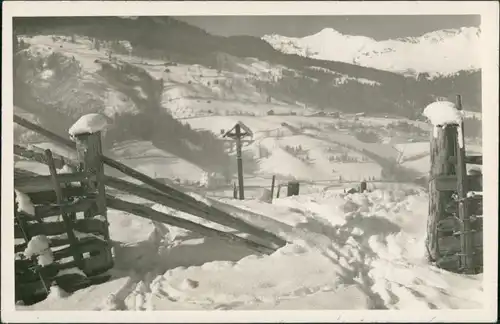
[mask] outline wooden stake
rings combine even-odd
[[[239,198],[240,200],[244,200],[244,192],[243,173],[242,154],[241,139],[242,135],[241,133],[241,129],[239,124],[238,123],[235,127],[235,131],[236,137],[235,135],[237,154],[237,160],[238,176],[239,194]]]
[[[82,170],[90,179],[94,178],[96,181],[87,181],[85,184],[88,190],[97,191],[96,203],[97,208],[94,212],[102,216],[107,220],[106,196],[105,189],[105,183],[104,170],[102,156],[101,136],[100,131],[92,134],[82,134],[75,136],[76,147],[79,160],[82,164]],[[105,238],[109,240],[109,232]],[[85,215],[88,216],[95,216],[93,215]]]
[[[271,203],[273,198],[274,193],[275,181],[275,175],[272,176],[271,191],[271,195],[270,193],[271,199]]]
[[[470,216],[468,212],[468,208],[466,196],[468,191],[467,174],[465,160],[464,126],[463,121],[462,121],[460,126],[461,132],[457,136],[456,147],[457,161],[456,170],[458,185],[457,191],[458,197],[458,212],[461,223],[461,233],[460,238],[461,248],[460,263],[464,273],[471,274],[474,272],[473,247],[473,234],[471,231],[470,220]],[[457,109],[461,111],[462,107],[461,96],[457,94]],[[460,147],[460,143],[462,143],[462,147]]]
[[[64,199],[61,188],[58,181],[57,176],[57,172],[53,160],[51,151],[48,148],[45,152],[49,169],[52,178],[55,194],[56,192],[57,203],[61,209],[61,213],[66,229],[68,237],[71,243],[72,250],[74,259],[77,263],[78,267],[82,270],[84,270],[84,265],[82,256],[79,250],[79,243],[74,233],[73,228],[73,224],[71,220],[65,210],[64,205]]]
[[[237,187],[235,182],[233,182],[233,198],[236,199],[238,198],[238,194]]]

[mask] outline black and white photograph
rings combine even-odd
[[[487,2],[375,2],[123,2],[21,2],[4,2],[2,49],[2,314],[2,322],[146,321],[151,322],[352,321],[493,321],[497,318],[498,192],[498,2]]]

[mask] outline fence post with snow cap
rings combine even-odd
[[[96,199],[96,210],[90,209],[85,216],[92,217],[99,215],[103,217],[107,223],[107,214],[105,184],[104,169],[102,154],[102,144],[101,135],[107,125],[107,121],[103,116],[95,114],[90,114],[82,117],[70,128],[69,132],[75,142],[77,154],[82,171],[86,173],[88,177],[93,177],[96,181],[85,181],[80,184],[88,190],[92,190],[97,192]],[[109,233],[106,233],[106,239],[109,239]]]
[[[461,115],[461,99],[458,95],[456,105],[450,102],[436,102],[426,107],[424,114],[431,122],[433,126],[430,141],[430,154],[431,164],[429,178],[429,213],[428,217],[426,246],[429,260],[436,263],[438,267],[462,273],[476,273],[482,269],[482,215],[478,215],[479,209],[469,208],[475,198],[470,198],[467,191],[478,189],[475,184],[478,176],[466,175],[466,163],[476,163],[481,159],[468,159],[465,155],[463,123]]]
[[[97,193],[97,208],[86,215],[86,217],[93,217],[95,212],[96,213],[106,218],[107,214],[105,200],[105,193],[103,173],[103,165],[101,157],[102,153],[100,132],[90,134],[89,133],[79,134],[74,136],[78,158],[80,162],[80,168],[91,178],[95,179],[95,181],[84,181],[80,184],[90,190],[95,190]]]

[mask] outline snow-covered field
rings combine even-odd
[[[335,191],[278,199],[269,204],[254,200],[244,201],[221,200],[238,208],[238,216],[285,238],[291,243],[268,256],[258,256],[241,247],[227,244],[217,239],[201,237],[193,233],[162,225],[137,217],[116,212],[109,212],[111,236],[118,244],[115,252],[117,265],[112,271],[114,278],[107,283],[83,289],[65,298],[50,296],[46,300],[32,306],[18,306],[19,310],[264,310],[324,309],[329,310],[368,309],[476,309],[482,307],[483,290],[482,275],[468,276],[449,273],[428,265],[424,257],[424,247],[427,200],[426,194],[415,190],[396,189],[392,190],[376,190],[369,193],[348,195]]]

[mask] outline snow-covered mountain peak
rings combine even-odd
[[[284,53],[304,56],[317,59],[345,62],[394,72],[401,72],[414,71],[418,73],[423,73],[447,75],[463,70],[480,69],[479,51],[480,29],[476,27],[460,27],[462,28],[437,30],[417,37],[408,37],[378,41],[370,37],[344,34],[332,28],[325,28],[315,34],[299,38],[288,37],[277,35],[266,35],[262,38],[276,49]]]

